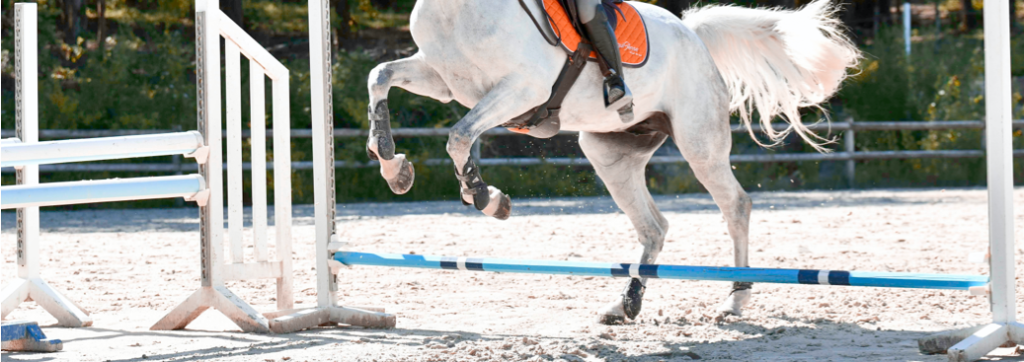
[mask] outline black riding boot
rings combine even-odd
[[[632,122],[632,94],[623,79],[622,64],[617,39],[606,15],[602,5],[598,5],[594,19],[583,24],[594,48],[605,61],[610,69],[604,80],[603,87],[606,107],[616,109],[624,122]]]

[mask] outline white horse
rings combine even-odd
[[[663,246],[669,224],[657,208],[646,186],[645,167],[653,153],[670,135],[700,182],[710,193],[725,217],[734,246],[735,266],[748,267],[748,229],[752,202],[732,173],[729,160],[731,145],[730,114],[736,111],[749,130],[755,109],[763,127],[778,115],[790,125],[783,133],[764,127],[766,135],[775,143],[793,131],[819,150],[821,140],[802,124],[798,108],[819,105],[835,93],[850,68],[860,60],[859,50],[845,37],[828,0],[817,0],[800,10],[752,9],[730,6],[711,6],[685,12],[682,19],[661,8],[643,3],[631,3],[646,20],[650,42],[650,56],[645,66],[625,69],[624,76],[634,95],[634,120],[625,124],[614,109],[605,109],[598,64],[589,63],[561,105],[561,129],[579,131],[579,144],[617,204],[630,217],[644,250],[639,263],[654,263]],[[509,217],[511,200],[495,187],[485,185],[470,155],[471,146],[481,134],[525,113],[546,101],[567,55],[562,49],[549,45],[519,3],[506,0],[418,0],[410,17],[410,32],[420,51],[410,57],[378,65],[368,76],[370,132],[367,148],[371,158],[381,161],[381,173],[396,194],[406,193],[413,184],[413,167],[403,154],[394,154],[386,97],[393,86],[443,102],[456,101],[472,110],[451,129],[447,149],[460,180],[463,203],[473,204],[485,214],[502,219]],[[606,324],[634,318],[639,312],[646,279],[632,279],[621,296],[599,313]],[[734,283],[731,293],[718,309],[719,313],[738,315],[750,299],[750,283]],[[534,0],[528,0],[532,13],[542,14]]]

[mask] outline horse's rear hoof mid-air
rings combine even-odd
[[[837,8],[826,0],[817,0],[798,10],[754,9],[731,6],[710,6],[685,12],[681,18],[652,4],[627,2],[618,6],[635,8],[647,38],[643,63],[624,68],[622,75],[633,95],[632,120],[623,121],[617,109],[606,107],[602,84],[609,67],[588,61],[562,101],[558,114],[561,130],[580,131],[579,144],[613,198],[630,219],[644,248],[639,263],[654,263],[663,246],[669,223],[656,207],[646,185],[645,166],[655,151],[671,136],[694,173],[722,211],[734,246],[735,266],[748,267],[748,229],[752,202],[732,173],[729,160],[731,146],[730,115],[735,113],[753,136],[751,117],[755,114],[768,139],[776,144],[792,132],[819,150],[822,139],[809,131],[801,121],[799,107],[817,106],[833,95],[861,55],[845,35],[834,15]],[[414,180],[412,164],[401,154],[395,154],[387,105],[388,90],[394,86],[444,102],[456,101],[472,110],[451,128],[447,146],[459,181],[460,199],[487,215],[504,220],[511,215],[511,200],[499,189],[484,182],[469,150],[483,132],[529,115],[552,98],[554,84],[568,56],[564,48],[550,43],[550,31],[543,33],[544,5],[534,0],[514,1],[465,0],[422,0],[417,2],[410,17],[410,32],[419,49],[414,56],[378,65],[368,77],[370,133],[367,152],[381,163],[381,173],[395,193],[407,193]],[[638,316],[647,279],[636,275],[607,308],[598,312],[601,323],[622,323]],[[717,312],[723,315],[740,315],[751,298],[751,284],[735,282]],[[774,131],[770,122],[777,117],[789,125],[784,131]],[[620,40],[621,52],[636,50]]]

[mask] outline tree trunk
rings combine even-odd
[[[105,8],[106,0],[98,0],[97,8],[98,16],[97,39],[98,43],[98,47],[101,53],[101,58],[105,49],[105,27],[106,23],[105,14]]]
[[[220,3],[220,7],[223,12],[234,22],[240,27],[244,29],[243,22],[244,20],[243,15],[242,0],[221,0]]]
[[[973,5],[971,0],[961,0],[961,18],[960,31],[967,31],[975,29],[977,25],[976,18],[975,20]]]
[[[83,0],[64,0],[62,4],[62,9],[64,38],[64,42],[71,45],[76,44],[80,32],[83,6]]]
[[[340,50],[342,42],[352,38],[353,35],[351,31],[351,12],[348,0],[331,0],[331,5],[339,19],[339,23],[334,25],[337,35],[332,43],[335,53]]]

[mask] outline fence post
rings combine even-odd
[[[844,133],[844,141],[845,153],[852,158],[855,153],[855,132],[853,128],[854,120],[852,117],[847,117],[846,120],[850,128]],[[849,188],[853,189],[856,187],[855,178],[855,160],[849,158],[846,162],[845,172]]]

